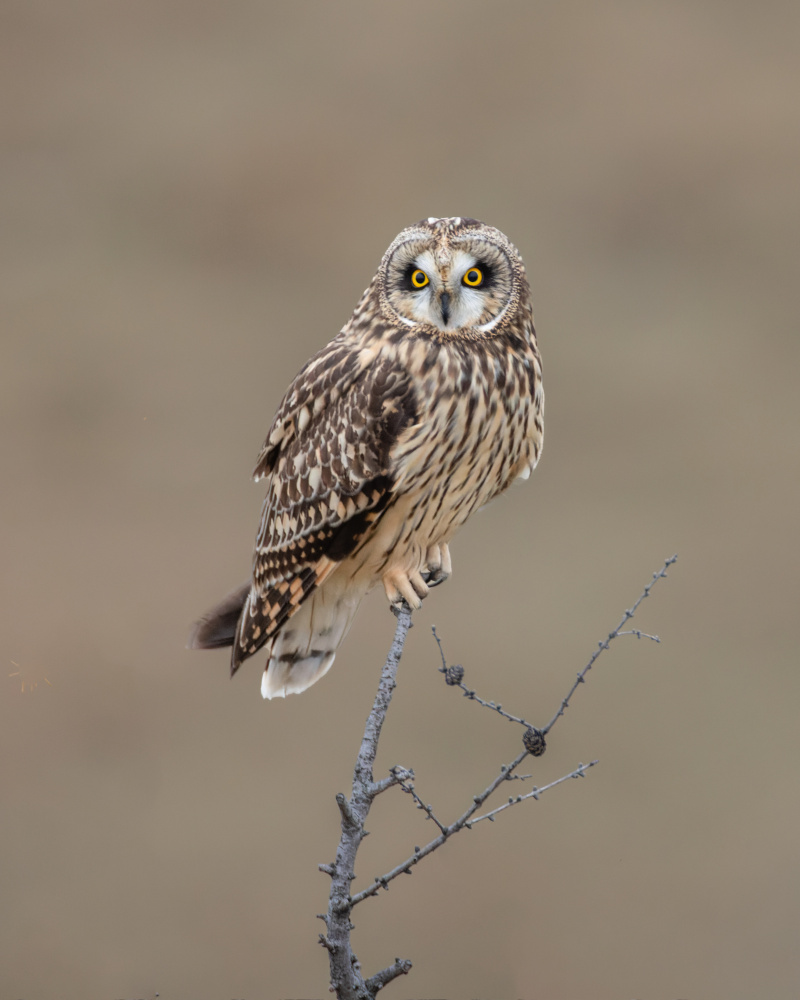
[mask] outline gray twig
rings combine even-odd
[[[408,974],[412,967],[411,961],[397,958],[391,967],[389,966],[366,981],[366,986],[373,996],[381,989],[391,981],[399,976]]]
[[[578,674],[575,681],[550,722],[541,730],[546,736],[568,707],[571,699],[578,687],[585,682],[585,678],[602,652],[608,649],[613,640],[624,634],[635,634],[639,638],[648,638],[660,643],[659,637],[649,635],[633,630],[629,632],[623,632],[623,627],[635,614],[640,605],[649,595],[652,588],[659,579],[666,577],[668,568],[676,562],[678,558],[677,554],[665,560],[660,570],[653,574],[652,580],[644,589],[631,608],[626,610],[620,622],[605,640],[601,641],[586,665]]]
[[[439,649],[442,662],[442,667],[438,669],[446,676],[448,685],[460,688],[466,697],[479,704],[496,712],[510,721],[529,727],[528,722],[507,712],[499,705],[492,701],[487,701],[478,696],[475,691],[470,689],[460,680],[448,676],[448,672],[453,668],[448,668],[441,641],[435,626],[432,626],[432,632]],[[454,668],[460,670],[463,677],[463,670],[459,667]]]
[[[442,833],[422,848],[416,847],[412,855],[383,875],[376,877],[368,887],[352,896],[351,901],[353,907],[365,899],[377,894],[381,888],[387,889],[390,882],[401,874],[410,873],[413,867],[444,844],[447,839],[464,829],[469,829],[477,822],[485,818],[490,818],[488,814],[472,819],[474,815],[502,782],[511,778],[515,769],[523,762],[528,755],[527,751],[523,751],[511,764],[502,767],[500,772],[482,792],[474,796],[472,803],[463,814],[447,827],[440,827]],[[534,797],[572,777],[582,776],[585,771],[598,761],[594,761],[588,765],[581,765],[574,771],[524,796],[514,798],[514,804],[526,798]],[[508,807],[509,802],[495,810],[499,812]]]
[[[469,821],[466,825],[470,828],[479,822],[485,819],[493,820],[495,815],[525,800],[532,798],[537,800],[542,793],[572,778],[583,777],[589,769],[597,764],[598,759],[585,764],[579,764],[575,770],[541,787],[534,787],[530,792],[509,798],[507,802]]]
[[[408,780],[400,782],[400,786],[404,792],[409,793],[419,809],[426,813],[426,817],[432,820],[442,833],[444,834],[445,828],[432,811],[432,806],[423,802],[417,794],[412,781]],[[411,776],[413,779],[413,772]]]
[[[413,780],[414,776],[413,770],[404,768],[400,766],[395,766],[390,769],[390,774],[384,778],[372,783],[370,787],[370,793],[373,798],[387,789],[396,785],[401,785],[405,782]]]

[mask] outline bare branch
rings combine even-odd
[[[631,608],[625,611],[621,621],[605,640],[600,642],[585,667],[580,671],[567,695],[562,701],[558,710],[550,721],[541,731],[546,735],[552,728],[558,719],[563,715],[579,685],[585,682],[585,678],[602,652],[608,649],[612,641],[623,634],[638,634],[634,629],[629,632],[623,632],[623,627],[635,614],[643,600],[648,597],[652,588],[659,579],[666,577],[668,568],[676,562],[678,557],[674,555],[666,560],[660,570],[653,574],[653,579],[644,589]],[[645,637],[660,641],[657,637],[647,636],[643,633],[639,633],[637,637]]]
[[[376,894],[382,888],[386,888],[389,882],[400,875],[409,872],[414,865],[440,847],[448,838],[468,825],[468,821],[480,808],[483,803],[502,782],[506,780],[528,755],[525,750],[509,765],[502,767],[498,776],[480,793],[474,796],[471,806],[456,820],[450,825],[441,829],[441,834],[424,847],[416,850],[410,857],[382,876],[376,877],[371,885],[351,897],[351,906],[355,906],[363,900]]]
[[[519,801],[530,798],[536,799],[545,791],[573,777],[582,777],[585,772],[598,762],[594,761],[587,765],[581,764],[572,772],[544,786],[535,789],[523,796],[517,796],[490,813],[471,819],[474,814],[503,781],[514,778],[512,771],[528,756],[527,751],[521,754],[496,777],[484,791],[474,797],[472,805],[456,820],[449,826],[441,829],[442,833],[422,848],[416,847],[412,855],[383,875],[375,878],[370,886],[351,897],[351,905],[355,906],[365,899],[375,895],[382,889],[387,889],[390,881],[403,874],[410,874],[413,867],[444,844],[446,840],[463,829],[469,829],[482,819],[489,818]]]
[[[367,980],[365,985],[373,997],[381,989],[391,981],[399,976],[408,974],[412,967],[411,961],[407,960],[402,960],[398,958],[392,966],[388,967]]]
[[[399,783],[403,791],[411,795],[418,808],[426,813],[426,818],[431,819],[439,828],[442,833],[446,829],[434,814],[430,805],[423,802],[416,793],[413,783],[409,781],[404,781]]]
[[[373,783],[369,786],[369,794],[373,798],[384,791],[396,785],[402,786],[403,782],[413,780],[414,776],[413,770],[404,768],[400,766],[395,766],[390,769],[390,775]]]
[[[507,802],[484,814],[469,821],[466,825],[470,828],[479,822],[485,819],[493,820],[495,815],[521,802],[531,798],[537,800],[542,793],[572,778],[583,777],[588,769],[598,764],[598,759],[586,764],[579,764],[575,770],[541,787],[535,787],[528,793],[509,798]]]
[[[529,723],[525,720],[512,715],[503,710],[501,706],[492,701],[487,701],[478,696],[475,691],[468,688],[462,683],[463,669],[460,665],[448,667],[443,650],[443,646],[435,626],[432,626],[432,632],[438,646],[443,666],[438,670],[445,675],[447,685],[460,688],[466,697],[489,709],[493,710],[510,721],[518,723],[528,727]]]
[[[677,554],[666,560],[662,567],[653,574],[653,579],[643,590],[631,608],[626,610],[621,621],[605,640],[598,643],[598,648],[580,673],[566,696],[562,701],[558,711],[546,726],[539,731],[544,737],[548,734],[559,717],[563,715],[572,697],[580,684],[585,682],[585,677],[601,653],[609,648],[610,642],[623,635],[633,635],[640,639],[645,638],[660,643],[660,637],[635,629],[623,630],[623,626],[633,617],[643,600],[648,597],[652,588],[659,579],[666,577],[668,568],[677,561]],[[434,625],[432,631],[443,663],[439,669],[445,676],[447,684],[461,689],[465,697],[497,713],[510,721],[529,727],[530,723],[503,710],[501,705],[483,699],[463,683],[464,670],[459,664],[448,667],[441,640]]]
[[[573,778],[583,777],[598,762],[594,760],[541,787],[535,786],[528,792],[509,797],[505,803],[476,816],[485,802],[506,781],[531,779],[533,774],[519,775],[514,772],[529,755],[538,757],[545,752],[545,737],[569,705],[572,697],[601,653],[619,636],[628,635],[660,642],[657,636],[634,629],[624,629],[658,579],[664,577],[677,556],[666,561],[616,627],[598,647],[576,679],[554,716],[543,730],[535,728],[523,718],[513,715],[494,702],[485,700],[463,684],[464,670],[460,665],[447,666],[441,641],[434,627],[433,632],[442,660],[441,670],[448,686],[459,687],[467,698],[525,728],[522,738],[523,750],[511,763],[501,766],[499,772],[453,823],[446,825],[435,814],[431,805],[424,802],[416,792],[414,770],[398,766],[392,768],[388,776],[376,781],[372,778],[379,737],[396,682],[396,672],[411,622],[411,611],[405,603],[396,613],[398,620],[392,645],[383,668],[372,711],[367,720],[354,772],[352,792],[349,799],[341,792],[335,797],[341,814],[341,836],[335,864],[317,866],[332,878],[328,913],[320,916],[326,924],[328,934],[321,934],[319,939],[329,953],[332,989],[340,1000],[373,1000],[378,991],[397,977],[409,973],[411,961],[400,959],[367,980],[362,979],[360,966],[350,946],[351,914],[357,904],[389,887],[390,881],[403,874],[411,874],[413,867],[440,847],[455,834],[484,820],[492,822],[498,814],[526,800],[537,800],[544,792]],[[370,885],[356,894],[350,895],[356,854],[361,841],[367,834],[364,824],[373,800],[384,791],[398,785],[439,829],[439,835],[423,847],[416,846],[410,856],[386,873],[375,877]]]
[[[495,703],[481,698],[463,684],[463,670],[460,666],[448,667],[441,640],[434,626],[432,630],[443,663],[439,669],[450,686],[459,687],[468,698],[514,722],[527,727],[523,742],[526,748],[512,763],[501,768],[500,772],[484,790],[473,798],[472,805],[453,823],[447,827],[435,817],[431,806],[423,802],[409,783],[401,782],[401,788],[412,796],[417,805],[440,828],[440,835],[421,848],[416,848],[411,856],[383,875],[376,877],[371,885],[350,897],[351,907],[389,887],[388,883],[401,874],[410,873],[413,867],[444,844],[452,835],[486,818],[492,820],[495,815],[512,805],[530,798],[538,799],[540,793],[573,777],[582,777],[597,761],[579,767],[574,771],[541,788],[536,788],[526,794],[510,798],[508,802],[472,820],[473,815],[503,781],[516,779],[514,772],[530,751],[535,757],[544,752],[544,738],[567,707],[573,694],[603,650],[607,648],[612,640],[623,634],[634,634],[638,637],[657,638],[634,630],[623,631],[623,626],[631,619],[658,579],[667,576],[667,569],[676,561],[677,555],[665,561],[630,609],[626,610],[620,623],[599,646],[561,703],[559,710],[546,727],[540,730],[533,727],[524,719],[510,714]]]
[[[352,790],[349,801],[341,792],[335,797],[341,813],[341,835],[334,865],[321,868],[332,877],[327,918],[327,936],[320,937],[329,954],[332,987],[340,1000],[373,1000],[376,992],[394,978],[410,969],[410,963],[398,959],[395,964],[377,975],[369,986],[361,976],[360,967],[351,948],[350,941],[352,901],[350,895],[350,884],[355,877],[354,870],[356,854],[361,841],[366,834],[364,824],[373,800],[381,791],[407,778],[409,772],[399,767],[389,781],[374,782],[373,769],[381,731],[396,683],[396,674],[407,634],[411,626],[411,610],[403,603],[398,612],[394,638],[382,671],[372,710],[367,719],[355,767]]]

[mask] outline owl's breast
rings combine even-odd
[[[425,510],[448,525],[448,535],[467,519],[471,513],[505,490],[516,477],[535,465],[541,440],[541,419],[537,409],[536,378],[530,375],[534,358],[527,360],[500,344],[457,344],[428,344],[418,351],[408,350],[407,366],[411,369],[416,389],[418,418],[404,433],[393,450],[395,493],[412,495]]]

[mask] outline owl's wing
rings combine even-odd
[[[289,389],[279,409],[257,463],[254,476],[268,482],[255,549],[252,586],[241,613],[233,643],[232,672],[270,638],[310,594],[357,545],[384,510],[392,494],[391,449],[404,429],[417,418],[412,381],[403,368],[374,354],[334,341],[307,364]]]

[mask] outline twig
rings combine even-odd
[[[585,678],[602,652],[608,649],[612,641],[622,634],[630,634],[622,631],[624,625],[633,618],[639,606],[649,595],[652,588],[659,579],[666,577],[668,568],[676,562],[677,554],[665,560],[660,570],[653,574],[653,579],[644,589],[631,608],[626,610],[620,622],[604,641],[600,642],[584,668],[580,671],[567,695],[562,701],[558,710],[550,721],[541,731],[546,735],[550,731],[558,719],[563,715],[579,685],[585,682]],[[660,643],[659,638],[631,630],[639,638],[646,637]]]
[[[484,814],[472,820],[467,824],[470,828],[479,822],[485,819],[492,821],[495,815],[521,802],[530,798],[537,800],[543,792],[572,778],[583,777],[589,769],[597,764],[598,759],[585,764],[579,764],[575,770],[541,787],[535,787],[528,793],[509,798],[507,802]]]
[[[426,818],[431,819],[443,834],[445,831],[445,827],[438,819],[433,812],[432,806],[423,802],[416,793],[413,783],[410,781],[401,781],[400,786],[404,792],[410,794],[419,809],[426,813]]]
[[[488,817],[489,813],[472,820],[474,814],[502,782],[511,778],[513,770],[520,765],[529,754],[525,750],[509,765],[502,768],[500,774],[480,793],[474,796],[472,805],[457,819],[424,847],[415,849],[412,855],[383,875],[375,878],[370,886],[352,896],[351,903],[353,907],[365,899],[375,895],[382,889],[387,889],[390,882],[401,874],[410,873],[413,867],[440,847],[455,834],[464,829],[470,829],[474,823]],[[581,765],[574,771],[522,797],[515,797],[513,804],[526,798],[538,798],[539,794],[571,778],[580,776],[598,761],[594,761],[588,765]],[[508,807],[510,803],[506,803],[495,811],[499,812]]]
[[[660,570],[653,574],[653,579],[644,589],[630,609],[626,610],[618,626],[602,641],[598,643],[598,648],[592,655],[586,666],[579,672],[573,685],[566,696],[562,701],[558,711],[546,726],[538,731],[544,736],[548,734],[559,717],[563,715],[572,697],[580,684],[585,682],[585,677],[601,653],[609,648],[611,641],[623,635],[633,635],[640,639],[644,638],[660,643],[660,637],[635,629],[623,630],[623,626],[633,617],[643,600],[648,597],[652,588],[659,579],[666,577],[668,568],[677,561],[677,554],[666,560]],[[459,664],[448,667],[439,635],[433,625],[432,632],[437,644],[442,662],[439,671],[444,674],[447,684],[459,688],[467,698],[497,713],[512,722],[528,727],[530,723],[523,718],[515,716],[502,709],[501,705],[483,699],[463,683],[464,670]]]
[[[414,776],[413,770],[407,769],[400,766],[395,766],[390,769],[389,776],[371,784],[369,791],[373,798],[382,792],[393,786],[398,785],[402,786],[403,782],[413,780]]]
[[[463,669],[460,665],[447,666],[442,644],[435,626],[432,626],[432,632],[439,649],[442,662],[442,667],[438,669],[444,674],[448,685],[457,687],[463,691],[464,696],[487,708],[491,709],[512,722],[518,723],[527,727],[529,723],[525,720],[515,716],[503,710],[501,706],[492,701],[487,701],[478,696],[475,691],[468,688],[462,683]]]
[[[391,981],[399,976],[408,974],[412,967],[412,963],[408,960],[404,960],[397,958],[392,966],[388,967],[375,975],[366,981],[365,985],[373,997],[381,989]]]

